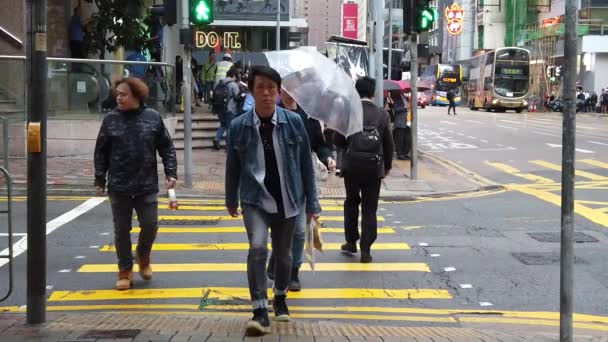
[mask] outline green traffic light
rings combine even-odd
[[[426,9],[421,12],[421,19],[420,24],[421,29],[425,30],[428,29],[435,20],[435,15],[431,9]]]
[[[210,9],[208,4],[204,1],[199,1],[195,8],[195,15],[196,21],[202,22],[206,22],[210,20],[211,9]]]

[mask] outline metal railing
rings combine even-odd
[[[0,255],[0,259],[8,259],[9,275],[8,280],[9,284],[7,294],[1,298],[0,297],[0,302],[4,301],[9,298],[12,293],[13,289],[14,282],[13,271],[13,259],[12,218],[12,180],[10,175],[8,171],[4,168],[0,166],[0,173],[4,176],[6,184],[7,194],[7,209],[0,211],[0,215],[7,215],[7,226],[8,248],[8,255]]]
[[[10,170],[9,163],[9,152],[10,154],[9,145],[10,140],[9,137],[9,119],[3,116],[0,116],[0,122],[2,125],[2,149],[3,165],[2,167],[6,169],[8,171]]]
[[[87,59],[78,59],[47,57],[49,80],[48,84],[49,118],[74,119],[82,118],[86,119],[96,115],[100,115],[114,108],[115,102],[111,93],[112,83],[123,77],[130,76],[138,77],[145,81],[150,89],[150,95],[146,105],[158,110],[164,118],[175,113],[175,66],[169,63],[134,61]],[[24,72],[0,76],[0,89],[4,88],[12,88],[16,94],[25,94],[26,81]],[[0,69],[25,69],[26,56],[0,55]],[[20,112],[25,113],[25,102],[20,102]],[[23,65],[18,66],[1,64],[10,62],[16,62]],[[19,99],[19,95],[13,97]]]

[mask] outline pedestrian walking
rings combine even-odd
[[[159,113],[153,109],[146,107],[145,102],[149,92],[148,88],[144,82],[137,78],[129,78],[118,81],[115,90],[117,98],[117,109],[107,115],[103,120],[96,143],[94,156],[96,192],[98,196],[104,195],[108,178],[107,189],[110,199],[114,224],[114,236],[119,269],[116,290],[128,290],[133,283],[132,273],[133,263],[131,236],[133,209],[137,214],[141,229],[136,250],[136,255],[140,276],[145,280],[151,280],[152,274],[150,263],[150,255],[158,228],[158,196],[157,152],[161,156],[166,178],[167,189],[174,189],[177,181],[177,163],[174,145]]]
[[[455,94],[453,90],[451,88],[447,93],[447,100],[449,101],[448,114],[449,116],[450,114],[450,110],[454,109],[453,110],[454,115],[457,115],[456,110],[455,98]]]
[[[275,273],[273,309],[276,321],[290,321],[286,299],[292,263],[291,249],[296,219],[302,210],[306,212],[307,222],[318,219],[321,208],[319,203],[311,152],[305,126],[299,115],[276,106],[282,79],[276,70],[265,66],[252,67],[249,84],[255,99],[254,109],[236,118],[231,124],[227,140],[227,154],[225,188],[226,207],[232,217],[238,217],[239,198],[249,242],[249,252],[247,260],[247,272],[254,317],[247,323],[247,335],[256,335],[270,333],[268,310],[266,261],[268,256],[268,228],[272,239],[272,247],[275,257]]]
[[[361,256],[360,261],[364,263],[372,263],[371,248],[377,237],[377,220],[376,216],[380,192],[381,180],[388,175],[392,167],[394,144],[389,121],[389,114],[374,105],[374,95],[377,81],[369,77],[359,78],[356,84],[356,88],[362,99],[363,111],[363,131],[346,138],[336,133],[335,144],[343,149],[342,173],[346,190],[346,199],[344,203],[345,231],[346,243],[341,246],[341,253],[349,255],[356,255],[357,251],[356,243],[360,239]],[[359,205],[361,205],[361,237],[358,230],[359,213]]]
[[[596,91],[593,91],[593,92],[590,98],[591,108],[592,111],[595,112],[597,111],[598,101],[598,96]]]
[[[601,99],[602,105],[601,112],[603,113],[607,113],[608,111],[608,89],[603,89]]]
[[[304,123],[312,152],[315,152],[320,161],[325,165],[330,172],[334,172],[336,167],[336,163],[332,156],[332,149],[326,142],[323,133],[320,122],[313,118],[309,117],[288,92],[282,89],[281,94],[282,102],[280,106],[295,113],[299,114]],[[292,243],[292,261],[290,277],[288,285],[289,291],[301,291],[302,286],[299,277],[299,271],[303,261],[305,241],[306,239],[306,213],[302,210],[296,219],[295,226],[295,230]],[[274,253],[271,253],[267,270],[268,276],[271,280],[275,279],[274,271],[275,269],[275,262]]]
[[[234,65],[232,61],[232,55],[228,53],[224,53],[222,61],[218,62],[217,64],[217,68],[215,76],[215,85],[217,86],[221,80],[227,77],[227,73],[233,66]]]
[[[393,101],[394,119],[393,128],[394,126],[393,134],[397,159],[407,161],[411,143],[410,142],[411,137],[410,130],[407,124],[408,108],[408,102],[406,96],[403,94],[398,94]]]
[[[71,54],[71,58],[80,59],[86,58],[86,54],[84,50],[84,44],[85,32],[83,23],[81,17],[81,8],[82,7],[78,6],[73,9],[73,14],[70,20],[68,29],[69,33],[69,45]]]
[[[215,51],[210,51],[208,61],[203,65],[201,69],[201,73],[200,77],[203,83],[204,91],[204,96],[203,96],[205,104],[209,104],[210,100],[211,93],[213,89],[215,81],[215,77],[218,68],[215,57]]]
[[[225,132],[229,127],[231,122],[240,112],[238,108],[239,95],[241,91],[236,81],[236,72],[234,68],[231,68],[228,72],[226,77],[214,88],[212,99],[212,111],[218,116],[220,123],[213,141],[213,146],[218,151]]]

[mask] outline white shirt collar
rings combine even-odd
[[[261,121],[258,115],[257,114],[255,107],[253,108],[254,120],[254,124],[257,126],[259,126],[261,122]],[[278,121],[277,114],[276,106],[275,105],[275,110],[272,117],[271,122],[276,126]]]
[[[369,102],[374,104],[374,101],[370,99],[366,98],[363,98],[362,101],[364,101]]]

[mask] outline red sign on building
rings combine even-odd
[[[354,3],[343,3],[342,20],[343,24],[342,25],[342,36],[347,38],[358,39],[358,4]]]

